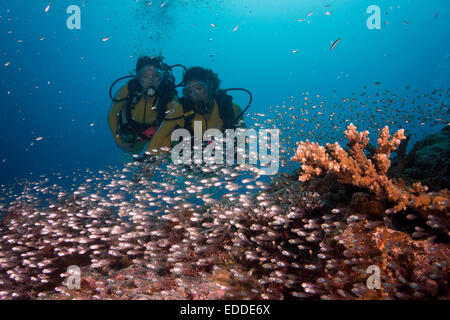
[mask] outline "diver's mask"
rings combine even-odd
[[[163,80],[164,76],[163,71],[150,65],[149,65],[140,70],[137,74],[137,78],[142,88],[147,88],[142,91],[142,93],[150,97],[156,96],[157,89]]]
[[[195,109],[197,113],[202,114],[208,114],[211,110],[211,103],[206,102],[208,99],[208,88],[207,84],[201,81],[196,81],[184,87],[183,92],[183,96],[188,99],[195,103]]]
[[[197,103],[201,100],[206,100],[205,98],[207,97],[208,93],[208,87],[205,82],[199,81],[195,81],[184,87],[183,91],[183,95],[187,98]]]

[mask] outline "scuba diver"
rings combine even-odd
[[[241,128],[245,128],[245,123],[242,118],[245,111],[249,108],[252,101],[252,95],[248,90],[239,88],[234,88],[223,90],[219,89],[221,82],[217,74],[211,70],[198,67],[193,67],[186,71],[183,76],[183,97],[179,99],[182,104],[173,104],[167,113],[166,117],[149,143],[146,154],[154,154],[168,151],[172,145],[171,136],[173,131],[179,128],[187,129],[193,137],[193,121],[201,121],[202,125],[202,135],[206,130],[214,128],[221,130]],[[242,111],[240,107],[232,101],[232,97],[226,92],[237,90],[248,92],[250,99],[248,106]]]
[[[109,94],[113,102],[108,115],[108,121],[111,131],[118,146],[128,153],[137,154],[141,153],[144,149],[147,143],[151,140],[157,129],[163,121],[167,110],[182,108],[177,97],[175,87],[175,80],[170,67],[164,63],[162,57],[155,57],[143,56],[138,59],[136,66],[136,75],[122,77],[118,79],[111,85]],[[116,97],[112,97],[112,90],[115,84],[120,81],[128,78],[132,78],[125,85],[121,87]]]

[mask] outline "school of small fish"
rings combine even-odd
[[[378,234],[384,221],[371,221],[363,212],[352,212],[351,217],[343,213],[349,210],[348,204],[333,209],[314,190],[302,191],[302,183],[284,173],[271,177],[259,176],[259,170],[249,165],[221,166],[204,166],[145,163],[135,162],[97,172],[74,172],[73,176],[54,173],[36,182],[24,180],[9,186],[1,185],[0,210],[0,299],[59,299],[63,297],[94,299],[156,298],[162,295],[171,299],[201,297],[248,299],[278,299],[291,298],[336,299],[367,298],[370,294],[362,279],[371,258],[361,254],[373,250],[364,238],[348,246],[349,229],[355,228],[354,240],[370,231]],[[352,120],[373,129],[385,124],[416,128],[415,135],[426,134],[417,129],[417,123],[427,123],[428,130],[448,123],[448,91],[438,89],[424,95],[414,91],[408,97],[388,91],[371,96],[365,93],[346,98],[330,106],[323,96],[304,93],[300,103],[292,97],[289,104],[268,109],[268,113],[248,114],[248,122],[255,122],[255,128],[280,128],[282,135],[281,145],[282,167],[289,171],[294,167],[288,161],[296,141],[308,137],[329,142],[348,122],[345,115],[353,114]],[[414,280],[405,280],[410,289],[392,288],[387,296],[400,299],[431,297],[430,289]],[[448,260],[436,253],[428,279],[440,288],[447,280]],[[71,290],[66,287],[67,267],[78,265],[82,271],[82,290]],[[133,293],[118,279],[108,277],[119,273],[135,283]],[[446,229],[446,224],[430,215],[428,223],[436,230]],[[418,240],[432,238],[428,231],[418,226],[414,235]],[[447,252],[449,246],[430,242],[430,251]],[[151,286],[156,296],[144,296]],[[202,279],[201,283],[192,280],[193,276]]]

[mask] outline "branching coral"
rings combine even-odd
[[[422,211],[433,210],[443,211],[449,216],[449,202],[450,192],[446,189],[436,193],[427,193],[427,187],[418,182],[408,187],[400,180],[391,179],[386,175],[391,163],[389,154],[396,149],[405,137],[403,129],[398,130],[391,139],[387,125],[382,129],[378,138],[378,146],[375,153],[371,159],[367,157],[364,151],[369,141],[369,131],[357,132],[354,125],[350,124],[345,132],[348,141],[349,151],[345,151],[337,142],[333,144],[326,144],[326,148],[316,143],[312,143],[308,140],[299,143],[297,151],[292,160],[302,163],[303,171],[299,178],[300,181],[306,181],[325,172],[333,172],[337,174],[339,182],[367,189],[374,193],[377,197],[391,201],[397,204],[389,211],[396,212],[411,207]]]

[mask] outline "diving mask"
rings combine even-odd
[[[137,79],[138,77],[139,82],[143,88],[149,88],[144,92],[148,95],[153,96],[151,95],[155,93],[150,90],[151,88],[154,92],[156,88],[158,88],[162,81],[164,76],[163,72],[153,66],[149,65],[140,70],[137,74]]]
[[[183,95],[187,98],[188,98],[194,101],[194,102],[198,102],[202,100],[206,100],[207,94],[207,90],[208,86],[204,82],[200,81],[196,81],[191,83],[190,83],[184,87],[183,91]]]

